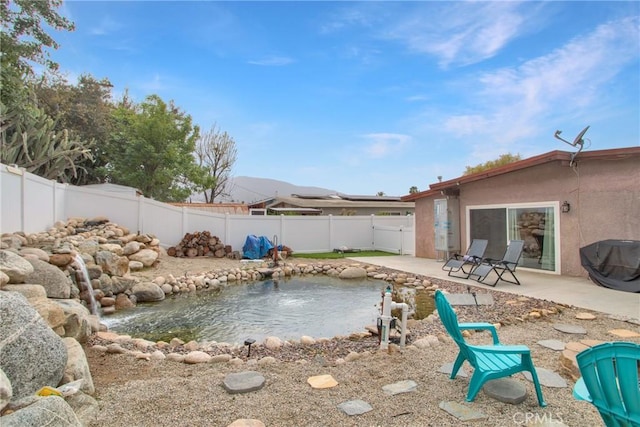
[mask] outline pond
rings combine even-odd
[[[202,291],[168,297],[162,302],[140,304],[132,309],[119,311],[101,319],[111,331],[153,341],[168,341],[175,336],[187,342],[193,340],[201,342],[211,341],[242,344],[248,337],[260,342],[269,336],[277,336],[283,340],[298,339],[304,335],[316,338],[331,337],[364,331],[365,325],[376,325],[382,293],[388,284],[383,280],[361,279],[344,280],[328,276],[301,276],[292,278],[226,286],[220,291]]]

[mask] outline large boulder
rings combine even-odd
[[[12,386],[10,381],[2,369],[0,369],[0,413],[10,401],[13,395]]]
[[[68,299],[71,294],[71,279],[63,273],[59,268],[46,262],[36,259],[27,261],[33,266],[33,272],[25,277],[25,283],[42,285],[45,289],[48,298]]]
[[[68,337],[63,339],[67,349],[68,359],[63,378],[63,382],[64,384],[82,379],[82,383],[80,387],[80,390],[87,394],[92,395],[95,393],[95,389],[85,352],[79,342],[73,338]]]
[[[59,336],[55,334],[38,313],[27,301],[22,295],[14,292],[0,291],[0,367],[11,381],[14,399],[19,399],[26,396],[31,395],[44,386],[57,387],[61,380],[67,363],[67,352],[65,344]],[[43,425],[37,423],[24,425]]]
[[[82,427],[82,423],[78,419],[70,405],[66,402],[64,398],[57,396],[49,396],[36,399],[33,403],[14,412],[2,417],[2,427],[46,426]]]
[[[364,268],[360,267],[347,267],[339,274],[339,278],[344,279],[355,279],[366,278],[367,276],[367,272]]]
[[[104,273],[100,278],[100,288],[104,293],[105,295],[110,296],[116,295],[124,292],[133,288],[134,285],[139,282],[138,278],[132,276],[122,277],[114,276],[110,277]]]
[[[137,302],[151,302],[164,300],[165,294],[163,290],[156,284],[152,282],[141,282],[133,286],[132,291],[136,298]]]
[[[124,256],[119,256],[113,252],[100,250],[94,256],[96,264],[102,267],[103,272],[107,273],[113,276],[126,276],[129,272],[129,259]]]
[[[4,272],[9,278],[9,283],[24,283],[26,276],[33,272],[33,267],[27,260],[13,252],[8,250],[0,250],[0,271]]]
[[[149,249],[142,249],[136,253],[129,255],[129,259],[133,261],[138,261],[142,263],[146,267],[152,266],[154,262],[158,259],[159,255],[156,251]]]
[[[83,304],[76,300],[50,300],[55,302],[63,311],[65,316],[64,325],[64,337],[71,337],[84,344],[91,334],[99,330],[99,321],[97,317],[90,314],[90,312]]]

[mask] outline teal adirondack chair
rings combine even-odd
[[[500,344],[495,326],[489,323],[458,323],[457,316],[453,309],[442,292],[438,289],[435,294],[436,307],[440,318],[447,331],[457,344],[460,350],[454,364],[450,378],[454,379],[465,360],[475,369],[470,381],[466,401],[472,402],[486,381],[510,376],[516,373],[524,371],[530,372],[533,380],[539,405],[542,407],[546,406],[536,371],[531,358],[530,349],[523,345],[504,345]],[[468,345],[462,335],[461,330],[487,330],[492,333],[493,345]]]
[[[629,342],[607,342],[590,348],[579,353],[576,358],[582,376],[576,383],[573,390],[573,395],[576,399],[587,401],[596,407],[607,427],[636,427],[640,426],[640,385],[639,380],[640,358],[640,345]]]

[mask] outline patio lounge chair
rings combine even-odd
[[[483,239],[473,239],[465,255],[457,254],[453,254],[442,267],[443,271],[448,271],[448,276],[468,278],[472,270],[481,262],[488,243],[488,241]],[[457,272],[462,271],[464,275],[455,275],[451,272]],[[468,265],[468,272],[464,267]]]
[[[607,427],[618,426],[633,427],[640,426],[640,388],[638,371],[640,367],[640,345],[629,342],[607,342],[590,348],[579,353],[576,358],[582,376],[576,383],[573,390],[573,396],[578,400],[584,400],[594,405],[599,412],[604,422]]]
[[[495,326],[489,323],[458,323],[456,314],[443,293],[438,289],[435,294],[436,307],[440,318],[447,331],[457,344],[460,350],[454,364],[450,378],[454,379],[463,363],[467,361],[474,369],[465,401],[472,402],[486,381],[507,377],[519,372],[526,371],[530,372],[534,384],[539,405],[542,407],[546,406],[535,368],[533,364],[529,347],[522,345],[502,345],[499,340]],[[493,345],[468,345],[462,335],[461,330],[490,330],[493,340]]]
[[[487,285],[495,287],[500,280],[510,283],[520,285],[519,279],[514,275],[523,250],[524,244],[524,240],[511,240],[508,244],[501,260],[497,260],[489,258],[483,259],[476,268],[471,271],[470,276],[477,276],[476,281],[483,283],[487,277],[492,271],[497,274],[497,278],[493,284],[485,283]],[[513,280],[509,280],[504,277],[506,273],[510,274]]]

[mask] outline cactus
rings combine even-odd
[[[0,102],[0,162],[7,164],[14,164],[42,177],[67,182],[73,177],[77,177],[78,171],[76,164],[87,159],[92,160],[92,154],[90,149],[94,142],[79,141],[69,130],[55,131],[56,121],[45,113],[41,108],[34,107],[20,113],[16,111],[10,111]]]

